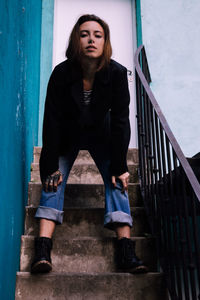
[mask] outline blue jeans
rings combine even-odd
[[[128,225],[132,228],[132,218],[130,214],[130,209],[128,195],[126,191],[122,193],[122,186],[121,182],[117,182],[117,186],[118,187],[114,188],[111,180],[110,165],[109,148],[105,143],[94,143],[86,147],[95,162],[100,172],[104,182],[105,188],[105,203],[104,226],[110,229],[114,229],[116,225]],[[81,147],[75,146],[70,149],[67,154],[59,157],[59,169],[63,175],[63,181],[58,187],[56,192],[46,192],[42,190],[40,205],[37,210],[35,217],[40,218],[48,219],[54,221],[58,224],[61,224],[63,220],[63,215],[64,195],[66,184],[70,171],[77,156],[80,148]]]

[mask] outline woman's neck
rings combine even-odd
[[[85,58],[86,59],[82,59],[81,64],[83,72],[83,79],[87,80],[91,80],[94,79],[96,71],[97,71],[99,62],[98,60],[94,59],[93,60]]]
[[[83,80],[84,90],[91,90],[93,85],[95,74],[97,70],[98,66],[98,60],[93,60],[85,58],[81,62],[81,64],[83,72]]]

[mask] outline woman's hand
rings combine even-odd
[[[57,191],[57,187],[62,181],[62,174],[58,169],[57,171],[53,173],[54,174],[48,176],[43,182],[43,188],[45,191],[46,192],[50,192],[54,191],[55,192]]]
[[[128,190],[128,186],[130,174],[127,172],[119,176],[112,176],[112,182],[115,188],[116,186],[116,180],[117,178],[121,180],[123,187],[122,191],[123,193],[126,189],[126,191]]]

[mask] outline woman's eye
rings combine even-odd
[[[82,33],[81,35],[80,33],[80,37],[86,37],[88,35],[86,33]]]
[[[102,35],[97,35],[94,37],[98,38],[102,38]]]

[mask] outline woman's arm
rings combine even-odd
[[[130,139],[130,129],[129,114],[129,110],[130,96],[128,87],[127,72],[126,68],[122,66],[119,66],[113,77],[113,93],[112,97],[111,118],[111,172],[113,176],[118,177],[122,175],[127,173],[128,171],[127,162],[126,158]]]
[[[58,85],[57,83],[58,79],[56,73],[56,69],[54,69],[49,81],[47,89],[47,94],[46,96],[45,107],[43,125],[43,145],[41,153],[40,162],[40,175],[42,183],[45,179],[56,171],[57,171],[59,166],[58,162],[59,156],[60,139],[61,129],[61,109],[59,103],[59,96]]]

